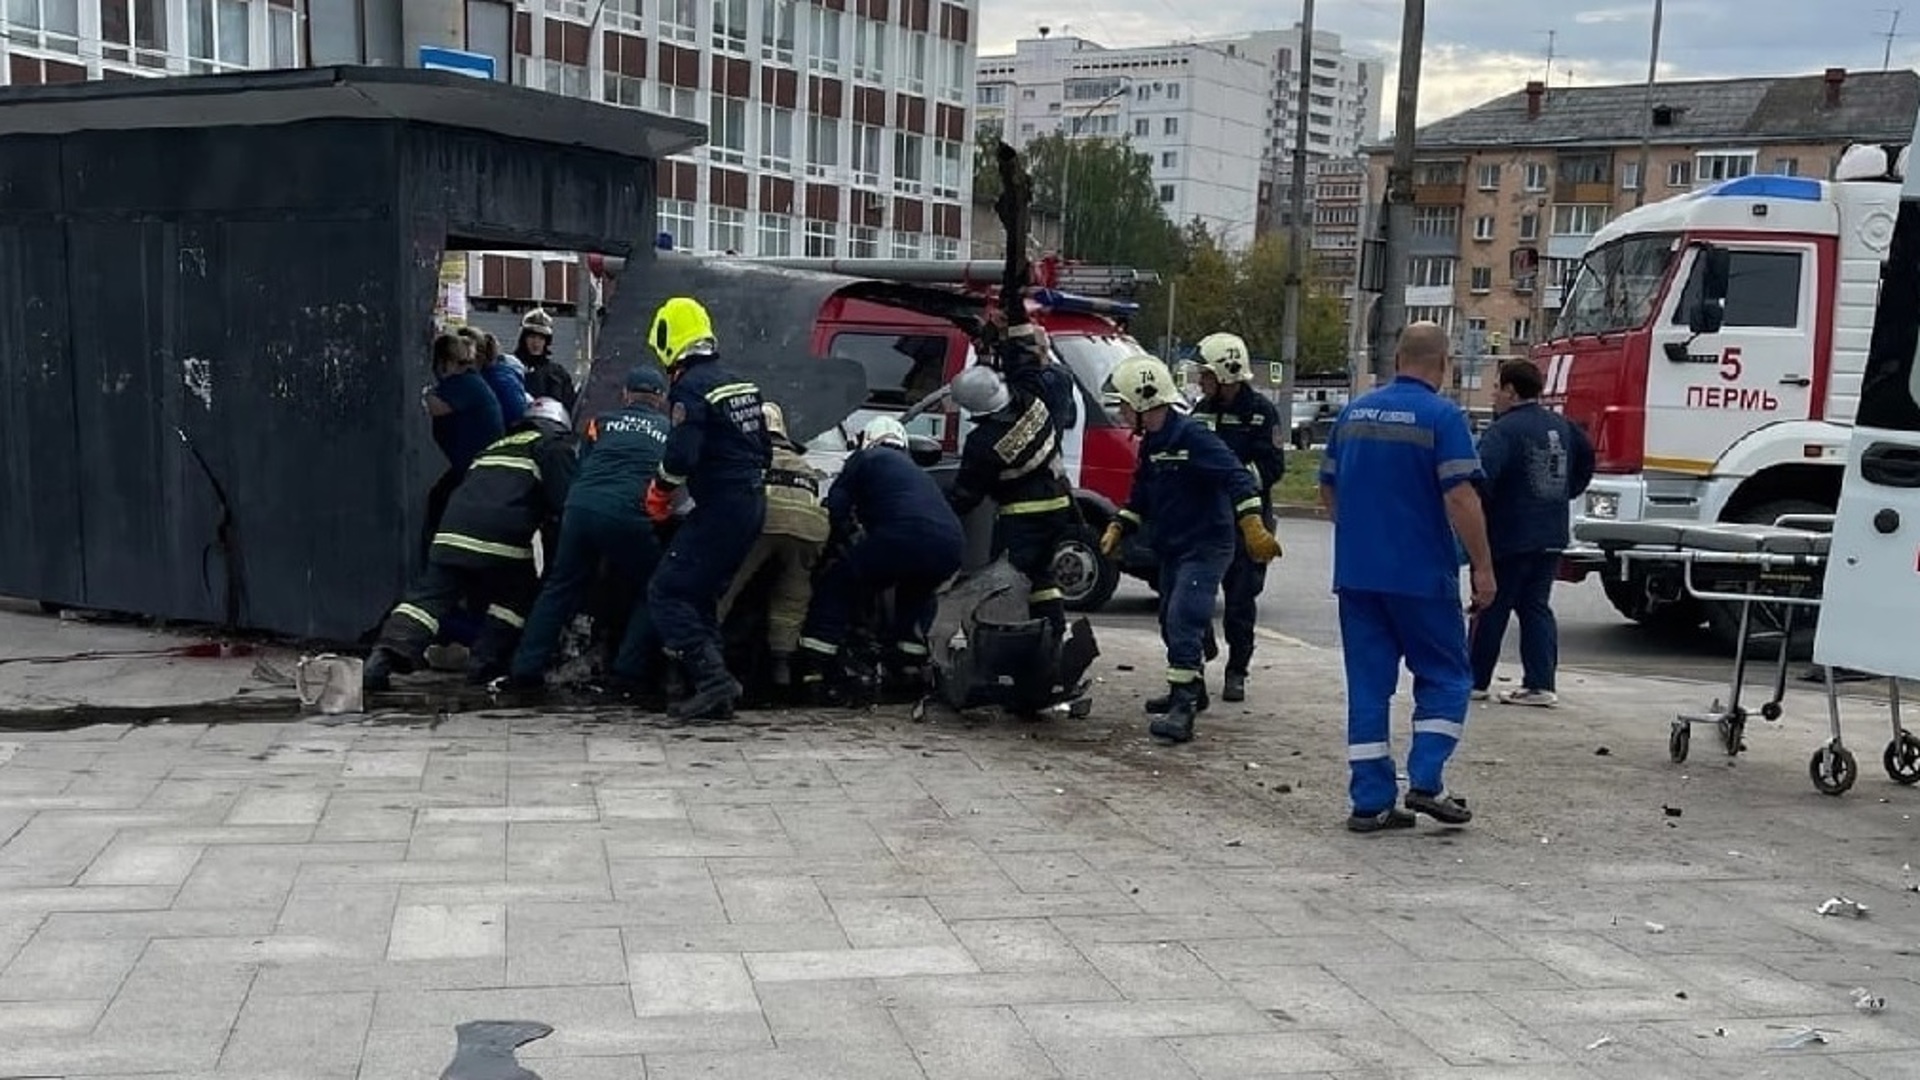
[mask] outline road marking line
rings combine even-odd
[[[1281,633],[1264,626],[1255,626],[1255,632],[1256,636],[1276,643],[1291,647],[1317,651],[1319,648],[1302,639]]]

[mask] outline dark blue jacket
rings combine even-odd
[[[1484,432],[1478,448],[1485,480],[1481,486],[1492,554],[1495,558],[1560,550],[1569,545],[1570,502],[1585,493],[1594,473],[1594,451],[1583,431],[1560,415],[1529,401],[1504,412]]]
[[[1039,396],[1047,407],[1057,431],[1063,434],[1078,423],[1078,389],[1073,373],[1058,361],[1040,367],[1037,378]]]
[[[1255,469],[1264,512],[1270,512],[1271,489],[1284,475],[1284,448],[1289,432],[1282,423],[1278,409],[1270,400],[1246,384],[1241,384],[1241,388],[1230,403],[1221,404],[1210,399],[1198,404],[1193,415],[1197,421],[1206,425],[1225,443],[1239,461]]]
[[[914,463],[904,450],[874,445],[852,453],[824,499],[835,537],[846,537],[854,520],[871,536],[893,538],[927,550],[950,554],[962,552],[965,545],[961,524],[933,477]]]
[[[671,424],[665,415],[644,405],[637,404],[594,417],[585,428],[581,451],[581,466],[571,488],[567,505],[569,509],[583,508],[617,518],[643,519],[644,490],[662,460]]]
[[[434,395],[453,409],[452,413],[432,418],[432,431],[435,441],[454,470],[464,472],[479,454],[505,433],[506,427],[497,401],[485,380],[471,370],[455,373],[439,380],[433,388]]]
[[[505,426],[510,427],[518,423],[528,408],[529,398],[523,378],[515,369],[503,363],[496,362],[481,369],[481,374],[497,399]]]
[[[1231,551],[1237,542],[1236,519],[1261,513],[1263,504],[1252,472],[1239,462],[1223,442],[1199,422],[1178,413],[1170,413],[1160,431],[1147,433],[1142,440],[1130,497],[1119,517],[1125,527],[1151,526],[1152,548],[1162,561],[1178,559],[1212,548]]]
[[[668,398],[672,427],[658,471],[659,478],[671,488],[685,484],[696,505],[702,502],[750,492],[763,495],[764,472],[771,464],[772,441],[763,416],[761,393],[754,383],[735,377],[715,359],[688,358],[672,382]]]

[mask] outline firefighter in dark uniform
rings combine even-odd
[[[973,417],[975,426],[966,438],[958,472],[948,497],[955,514],[963,518],[988,497],[998,504],[994,547],[1006,553],[1009,563],[1029,580],[1029,615],[1047,620],[1062,637],[1066,626],[1064,599],[1053,575],[1056,547],[1071,536],[1078,523],[1073,513],[1071,491],[1061,462],[1058,433],[1045,402],[1035,395],[1013,392],[1000,372],[974,365],[956,376],[950,389],[954,403]]]
[[[1243,339],[1230,333],[1214,333],[1202,339],[1198,346],[1201,389],[1205,395],[1195,408],[1192,417],[1211,429],[1255,476],[1261,498],[1261,518],[1271,532],[1274,526],[1270,492],[1284,472],[1284,446],[1287,433],[1275,404],[1249,386],[1249,352]],[[1266,563],[1253,560],[1241,543],[1224,579],[1225,602],[1222,623],[1228,652],[1221,697],[1228,702],[1244,701],[1257,621],[1257,599],[1265,584]]]
[[[1168,660],[1168,696],[1147,703],[1147,711],[1163,713],[1149,725],[1153,736],[1172,743],[1191,740],[1196,714],[1205,709],[1204,642],[1222,579],[1236,552],[1235,523],[1249,556],[1264,563],[1279,555],[1279,546],[1261,517],[1262,502],[1251,474],[1207,428],[1171,408],[1179,393],[1169,369],[1156,358],[1142,354],[1120,362],[1111,378],[1125,417],[1143,437],[1128,505],[1105,530],[1101,543],[1103,554],[1114,555],[1126,534],[1150,522],[1153,548],[1159,560],[1160,622]]]
[[[380,627],[378,642],[362,671],[367,691],[387,690],[393,673],[409,673],[420,665],[425,648],[435,640],[442,620],[464,600],[485,614],[484,626],[468,660],[467,679],[478,686],[504,674],[539,588],[532,545],[535,536],[561,516],[577,469],[574,440],[565,408],[551,399],[537,399],[520,422],[482,452],[453,493],[431,542],[427,565]]]
[[[645,498],[648,517],[660,524],[672,518],[675,492],[684,485],[695,506],[678,528],[648,587],[648,607],[666,650],[680,661],[692,686],[689,696],[671,706],[668,713],[679,720],[728,718],[744,687],[727,671],[716,606],[762,532],[766,510],[764,482],[772,451],[760,390],[754,383],[738,378],[721,365],[713,326],[706,308],[689,297],[673,297],[657,310],[649,341],[670,376],[669,412],[672,426],[663,457]]]
[[[1034,374],[1037,392],[1046,405],[1056,429],[1062,437],[1078,423],[1079,409],[1078,387],[1071,371],[1054,356],[1045,329],[1036,324],[1029,323],[1032,344],[1031,359],[1036,369]],[[1020,364],[1007,365],[1003,360],[1003,367],[1012,379],[1018,380]],[[1021,336],[1021,328],[1017,327],[1009,332],[1010,341],[1017,345]]]

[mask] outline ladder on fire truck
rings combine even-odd
[[[998,288],[1004,269],[1003,260],[973,260],[969,261],[863,258],[748,257],[740,261],[779,268],[904,283],[953,285],[965,288]],[[1142,286],[1162,283],[1157,272],[1126,267],[1077,264],[1047,256],[1033,262],[1031,291],[1122,301],[1134,301]]]

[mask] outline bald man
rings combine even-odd
[[[1496,591],[1485,522],[1474,482],[1483,478],[1472,435],[1462,410],[1437,392],[1450,381],[1449,339],[1445,329],[1429,321],[1408,325],[1399,341],[1394,382],[1356,399],[1342,411],[1329,438],[1319,477],[1321,499],[1334,523],[1334,585],[1338,598],[1347,685],[1351,813],[1347,828],[1364,834],[1412,827],[1418,812],[1457,827],[1472,819],[1465,800],[1447,792],[1443,770],[1462,733],[1472,685],[1465,618],[1461,609],[1457,539],[1469,557],[1474,608],[1491,603]],[[1390,738],[1390,708],[1403,660],[1414,677],[1413,741],[1407,760],[1409,783],[1402,808]]]

